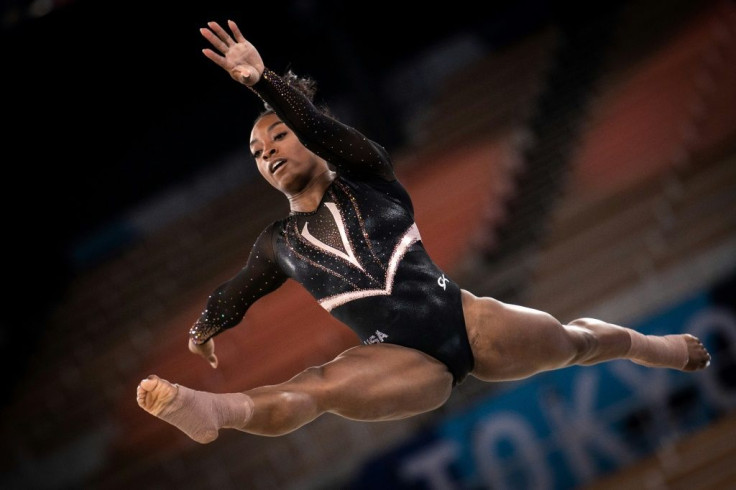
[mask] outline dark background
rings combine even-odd
[[[406,12],[395,12],[388,2],[370,2],[370,7],[362,8],[335,1],[239,2],[218,0],[194,5],[171,1],[108,3],[78,0],[39,18],[29,19],[4,28],[3,57],[11,136],[8,140],[17,171],[33,180],[25,183],[47,193],[35,201],[55,204],[44,212],[59,214],[59,234],[74,235],[85,231],[151,193],[190,176],[245,139],[257,102],[200,53],[209,44],[198,32],[211,19],[224,24],[231,17],[260,50],[267,65],[280,72],[289,67],[318,79],[321,96],[327,100],[342,95],[350,97],[356,113],[365,113],[358,123],[390,146],[400,143],[390,125],[392,109],[381,102],[380,85],[382,77],[400,63],[447,37],[464,30],[482,30],[490,42],[501,43],[534,27],[537,19],[550,13],[545,1],[489,4],[485,15],[456,3],[442,11],[420,4],[406,3]],[[524,3],[538,5],[526,11],[535,15],[524,15]]]
[[[238,2],[221,0],[194,3],[163,1],[102,2],[81,0],[60,2],[42,16],[34,12],[30,1],[4,3],[1,50],[4,92],[4,235],[7,289],[2,340],[4,361],[18,363],[40,332],[46,316],[80,266],[72,260],[75,245],[121,213],[156,194],[203,171],[223,155],[244,144],[253,119],[260,107],[259,102],[200,53],[209,44],[198,31],[212,19],[224,25],[231,18],[259,49],[267,65],[278,72],[290,68],[319,82],[318,99],[327,104],[340,100],[338,115],[392,149],[405,142],[399,127],[400,108],[390,102],[402,99],[400,93],[385,97],[383,77],[424,50],[460,32],[479,32],[490,50],[521,37],[556,15],[567,18],[576,12],[571,3],[542,0],[487,2],[480,13],[474,2],[454,2],[436,7],[424,2],[401,2],[401,11],[389,1],[364,3],[329,1]]]

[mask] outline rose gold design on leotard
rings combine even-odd
[[[342,243],[347,253],[341,251],[324,243],[312,235],[308,229],[308,222],[305,222],[301,235],[307,240],[314,245],[328,253],[335,255],[342,258],[357,267],[363,272],[364,269],[358,261],[349,242],[343,222],[340,216],[339,211],[335,203],[328,202],[324,204],[331,213],[337,226]]]
[[[422,240],[415,222],[404,234],[397,244],[391,256],[383,289],[377,289],[363,290],[344,293],[325,298],[319,301],[320,305],[328,311],[354,300],[373,296],[386,295],[390,295],[392,291],[396,272],[398,268],[399,263],[409,248],[412,244]]]

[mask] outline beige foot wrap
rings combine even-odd
[[[218,394],[193,390],[184,386],[176,385],[178,390],[177,395],[157,416],[181,430],[194,440],[200,443],[209,443],[216,439],[220,428],[240,428],[244,426],[253,414],[253,401],[249,396],[242,393],[236,393]]]
[[[635,363],[650,367],[662,367],[683,370],[687,364],[689,359],[687,344],[684,335],[668,335],[664,336],[644,335],[636,331],[630,330],[631,344],[628,354],[629,359]]]

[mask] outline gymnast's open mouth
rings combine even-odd
[[[276,172],[276,170],[286,163],[286,159],[282,158],[278,158],[280,159],[275,160],[269,165],[269,169],[272,174]]]

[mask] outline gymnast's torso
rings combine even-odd
[[[207,306],[189,333],[197,344],[241,322],[250,305],[259,298],[275,290],[289,278],[298,282],[328,311],[354,331],[364,344],[386,342],[417,349],[445,363],[453,374],[455,384],[461,381],[474,366],[465,328],[460,289],[431,259],[425,249],[415,222],[411,198],[393,174],[393,167],[385,150],[352,128],[324,115],[278,76],[267,70],[253,89],[298,136],[302,144],[329,162],[336,174],[316,210],[309,212],[291,212],[288,216],[269,225],[258,237],[245,266],[234,278],[218,287],[208,300]]]

